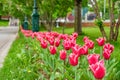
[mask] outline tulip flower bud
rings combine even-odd
[[[84,42],[86,43],[89,39],[86,35],[83,39]]]
[[[85,44],[89,49],[93,49],[94,47],[94,42],[90,40],[85,43]]]
[[[56,54],[56,47],[55,46],[51,46],[50,45],[49,50],[52,55]]]
[[[60,58],[61,60],[65,60],[67,55],[65,50],[61,50],[60,53]]]
[[[58,37],[55,41],[55,45],[57,48],[60,44],[60,39]]]
[[[47,43],[46,41],[42,40],[41,41],[41,47],[44,49],[46,49],[48,44]]]
[[[78,64],[78,56],[73,53],[72,52],[69,56],[69,61],[70,65],[75,66]]]
[[[100,55],[98,54],[89,54],[87,57],[88,61],[90,65],[93,64],[97,63],[100,57]]]
[[[94,64],[90,65],[89,66],[93,74],[96,79],[102,79],[105,75],[106,70],[104,66],[104,61],[102,60]]]
[[[105,42],[104,38],[100,38],[96,39],[96,40],[99,46],[103,46]]]
[[[111,52],[109,49],[104,49],[103,53],[103,57],[107,60],[110,58]]]

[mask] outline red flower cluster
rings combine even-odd
[[[104,66],[104,61],[103,60],[99,60],[101,61],[94,63],[96,64],[89,65],[90,68],[93,74],[96,79],[101,79],[105,76],[106,70]]]
[[[96,39],[96,40],[99,46],[103,46],[105,43],[105,39],[103,38],[100,38]]]
[[[63,50],[61,50],[59,51],[60,55],[60,59],[64,61],[66,60],[67,56],[67,51],[71,49],[72,51],[73,52],[69,55],[68,56],[68,60],[70,65],[75,66],[78,64],[78,59],[79,61],[80,56],[85,55],[87,55],[88,63],[89,63],[89,67],[93,74],[96,79],[102,79],[105,75],[106,70],[104,66],[104,62],[103,60],[99,60],[100,56],[99,54],[87,54],[89,53],[89,49],[93,49],[94,47],[94,42],[87,37],[86,36],[83,38],[84,44],[85,45],[81,46],[77,44],[76,43],[76,39],[78,36],[78,34],[76,33],[71,34],[73,35],[61,34],[60,34],[56,32],[34,32],[34,33],[30,30],[23,30],[21,27],[21,31],[26,37],[30,37],[34,39],[35,38],[39,41],[42,48],[44,49],[48,48],[50,52],[50,54],[55,55],[57,52],[57,47],[59,47],[61,42],[62,42]],[[109,43],[105,44],[105,39],[103,38],[100,38],[96,39],[96,40],[99,46],[103,46],[103,56],[107,61],[110,57],[110,56],[114,49],[114,46],[110,44]]]
[[[113,53],[114,47],[114,46],[108,43],[104,45],[103,48],[103,55],[106,60],[108,60],[110,58],[112,51]]]

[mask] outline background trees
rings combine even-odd
[[[67,1],[61,0],[37,0],[38,11],[40,15],[40,20],[48,31],[52,31],[52,27],[56,25],[54,24],[57,19],[58,18],[62,17],[63,18],[66,20],[66,16],[68,12],[72,12],[73,9],[75,12],[75,22],[74,31],[78,33],[78,34],[82,34],[82,29],[81,20],[82,22],[81,15],[81,9],[82,7],[86,7],[88,4],[89,1],[93,7],[94,11],[97,16],[97,18],[96,22],[99,27],[101,33],[103,37],[105,37],[107,39],[116,41],[118,36],[119,31],[120,19],[120,8],[118,2],[120,0],[105,0],[107,1],[106,8],[105,6],[106,11],[103,17],[101,19],[100,14],[100,12],[104,12],[104,8],[103,7],[104,1],[98,0],[83,0],[85,1],[79,0],[65,0]],[[5,0],[1,0],[0,3],[0,15],[10,15],[19,18],[22,22],[23,20],[25,15],[27,16],[30,24],[31,24],[31,16],[33,8],[33,0],[9,0],[11,1]],[[105,18],[110,19],[110,32],[109,37],[107,36],[105,31],[104,29],[103,20],[107,19]],[[63,28],[63,34],[64,32],[64,26]],[[117,17],[117,21],[116,19]]]
[[[119,0],[108,0],[109,3],[107,4],[108,6],[109,12],[110,26],[109,40],[113,40],[116,41],[118,36],[119,31],[120,19],[120,11],[116,12],[118,8],[119,10],[120,8],[119,4],[120,6],[119,2],[116,2]],[[100,16],[100,10],[103,10],[99,8],[101,7],[98,7],[101,5],[98,6],[99,3],[100,5],[99,1],[95,0],[90,0],[90,2],[92,6],[97,17],[97,21],[96,22],[99,27],[100,30],[103,37],[104,37],[108,40],[106,33],[104,29],[103,20]],[[117,14],[117,18],[118,17],[116,22],[116,19],[115,14]],[[116,8],[115,5],[115,4],[117,4]]]

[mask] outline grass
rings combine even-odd
[[[10,21],[7,20],[0,20],[0,26],[4,27],[2,26],[8,26],[8,22]]]
[[[41,78],[40,78],[43,72],[40,73],[41,68],[44,68],[39,64],[40,60],[38,59],[40,56],[40,52],[41,50],[38,43],[30,38],[25,38],[20,32],[19,35],[12,45],[11,49],[10,49],[9,53],[5,59],[4,65],[0,70],[0,79],[3,80],[33,80],[37,79],[41,80]],[[88,28],[83,28],[83,35],[80,35],[77,40],[77,43],[81,45],[83,45],[83,41],[82,40],[84,36],[87,36],[94,41],[95,41],[95,39],[101,36],[99,29],[96,27],[86,27]],[[115,47],[115,48],[114,52],[113,52],[111,57],[115,59],[119,62],[120,62],[120,53],[119,55],[120,51],[120,45],[119,47],[120,41],[120,36],[119,34],[118,41],[116,42],[111,41],[110,43],[114,45]],[[65,28],[65,33],[70,34],[74,31],[73,28]],[[54,28],[53,30],[58,32],[61,33],[62,33],[62,28]],[[99,47],[96,45],[95,44],[96,49],[95,53],[99,53]],[[105,28],[107,35],[109,34],[109,29],[110,28],[106,27]],[[118,72],[120,72],[120,66],[119,64],[115,67],[117,67]],[[119,74],[117,73],[116,75],[119,75],[120,73]],[[106,80],[111,80],[109,79],[108,79]],[[115,80],[117,80],[116,78]]]

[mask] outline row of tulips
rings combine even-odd
[[[78,34],[76,33],[71,34],[73,35],[61,34],[60,34],[56,32],[33,32],[30,30],[24,30],[21,26],[21,32],[27,37],[36,38],[40,43],[41,48],[46,49],[48,48],[49,52],[51,55],[55,55],[57,53],[57,49],[60,45],[64,48],[61,50],[59,50],[59,55],[60,59],[64,61],[64,62],[68,59],[69,64],[73,66],[77,66],[79,62],[79,60],[81,57],[81,56],[85,55],[88,61],[89,67],[90,70],[96,79],[100,79],[102,80],[104,77],[106,73],[106,69],[104,65],[104,61],[110,59],[110,56],[114,49],[114,46],[108,43],[105,43],[105,39],[104,38],[100,38],[96,39],[97,42],[100,47],[102,47],[102,50],[103,52],[99,54],[92,53],[92,54],[88,51],[94,49],[94,45],[95,43],[87,37],[83,37],[84,45],[82,46],[76,43],[76,38],[77,40]],[[70,54],[69,55],[66,53],[70,52]],[[101,54],[101,57],[100,55]]]

